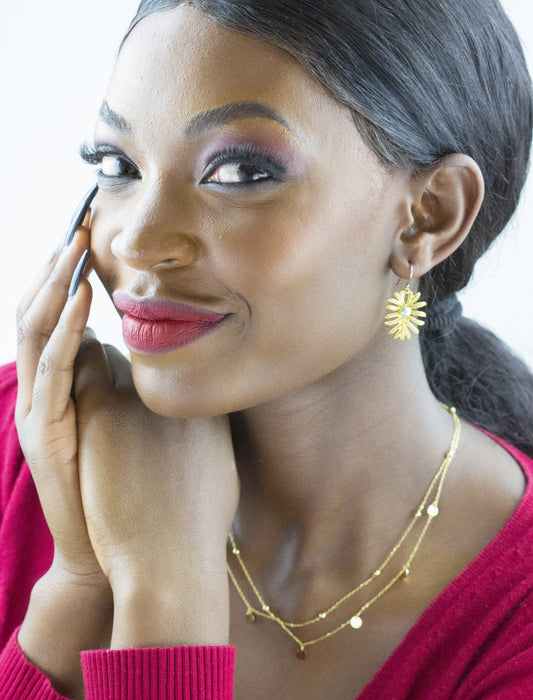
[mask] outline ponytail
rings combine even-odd
[[[458,413],[463,419],[500,437],[533,458],[533,376],[525,363],[512,352],[510,348],[491,332],[474,321],[462,316],[452,321],[449,314],[437,304],[428,314],[428,320],[434,312],[443,323],[439,331],[436,326],[439,320],[421,331],[421,348],[427,378],[432,392],[442,402],[456,407]],[[444,308],[450,303],[445,301]]]

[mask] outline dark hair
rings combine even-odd
[[[351,109],[356,124],[369,146],[386,165],[417,171],[429,167],[450,153],[466,153],[477,162],[485,178],[486,197],[472,231],[456,252],[421,278],[419,290],[428,303],[428,313],[437,315],[470,280],[474,264],[503,229],[515,211],[527,172],[533,124],[531,82],[518,36],[498,0],[305,0],[185,0],[224,26],[254,36],[285,49],[316,77],[336,99]],[[533,374],[498,338],[469,319],[463,318],[441,331],[422,331],[421,344],[428,382],[439,400],[455,405],[464,418],[496,434],[533,456]],[[142,0],[127,34],[145,17],[180,5],[184,0]]]

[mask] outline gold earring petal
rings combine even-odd
[[[404,289],[399,292],[394,292],[394,296],[387,299],[385,308],[390,311],[385,317],[385,325],[393,327],[388,332],[396,340],[409,340],[411,337],[411,332],[419,335],[419,327],[426,324],[422,319],[427,317],[426,312],[419,310],[427,305],[425,301],[419,301],[421,296],[420,292],[414,293],[410,288],[408,283]]]

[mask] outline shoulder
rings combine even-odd
[[[466,517],[465,531],[471,531],[475,523],[485,522],[485,527],[479,530],[480,539],[478,546],[485,539],[487,543],[505,528],[516,534],[524,530],[530,530],[533,524],[533,517],[521,517],[525,515],[530,516],[533,496],[533,460],[502,438],[464,422],[461,451],[458,455],[458,465],[457,496]]]
[[[490,433],[484,431],[493,441],[501,446],[516,462],[520,467],[525,476],[527,481],[530,482],[533,480],[533,458],[528,456],[516,447],[506,442],[504,439]]]
[[[469,425],[464,425],[462,451],[447,507],[451,514],[447,527],[441,530],[439,541],[442,548],[467,563],[459,574],[446,587],[426,612],[416,628],[418,635],[411,651],[424,661],[425,672],[444,664],[442,674],[457,690],[453,697],[458,699],[526,697],[520,694],[524,682],[533,683],[533,460],[503,440]],[[497,695],[498,689],[509,689],[509,694]]]
[[[504,589],[515,587],[516,594],[528,582],[528,591],[533,585],[533,460],[501,438],[486,432],[467,427],[465,444],[466,462],[463,466],[463,492],[462,506],[466,516],[463,525],[463,533],[475,533],[475,525],[479,525],[476,547],[481,551],[479,557],[485,574],[491,573],[491,580],[485,581],[484,594],[488,595],[495,589],[497,598],[502,597]],[[468,441],[468,432],[474,437],[474,441]]]
[[[533,460],[501,438],[483,431],[488,442],[480,441],[477,464],[471,463],[472,472],[478,471],[477,489],[480,509],[472,508],[475,519],[482,519],[481,511],[486,512],[497,530],[490,542],[449,588],[448,592],[456,595],[458,617],[461,621],[466,638],[454,648],[469,649],[470,660],[463,672],[464,680],[456,698],[518,699],[528,697],[533,683]]]

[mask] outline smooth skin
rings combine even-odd
[[[37,584],[18,640],[28,657],[48,674],[61,693],[83,698],[78,652],[85,648],[233,643],[237,648],[236,699],[353,698],[377,671],[432,600],[496,534],[516,508],[524,489],[524,477],[515,461],[489,438],[467,424],[445,487],[440,516],[429,530],[413,574],[369,610],[362,631],[345,631],[312,649],[312,668],[296,659],[293,642],[274,624],[247,625],[242,604],[226,577],[226,537],[232,523],[244,558],[265,599],[286,619],[308,619],[366,578],[396,542],[447,450],[453,429],[450,417],[428,389],[417,340],[394,342],[383,324],[385,299],[404,285],[413,265],[415,280],[452,253],[468,234],[483,199],[483,180],[477,165],[466,155],[454,154],[418,175],[385,168],[363,142],[350,116],[295,60],[271,45],[223,28],[196,9],[183,5],[143,20],[128,38],[117,61],[105,100],[130,128],[103,112],[95,130],[95,144],[119,153],[102,157],[100,188],[91,213],[68,248],[52,258],[21,304],[17,426],[56,545],[52,570]],[[81,255],[90,243],[94,268],[108,290],[195,304],[232,316],[215,331],[178,350],[153,356],[132,351],[131,366],[119,353],[88,336],[79,348],[90,305],[90,284],[84,279],[75,298],[67,302],[68,282]],[[249,113],[199,127],[199,114],[232,103],[253,102],[275,109],[282,122]],[[267,149],[276,166],[245,156],[216,160],[227,144]],[[349,617],[352,609],[344,609],[324,630]]]

